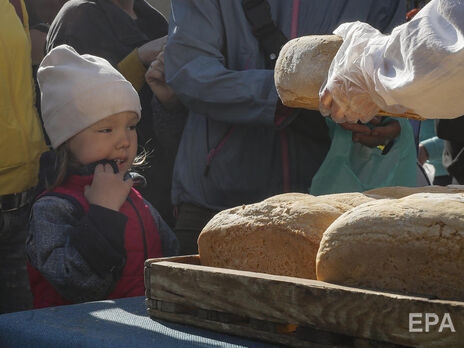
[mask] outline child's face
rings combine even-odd
[[[85,165],[104,159],[116,161],[120,172],[125,172],[130,169],[137,153],[137,139],[136,126],[138,122],[137,114],[133,112],[122,112],[107,117],[101,120],[72,137],[69,141],[68,145],[70,150],[80,164]]]

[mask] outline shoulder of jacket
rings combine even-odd
[[[33,204],[32,208],[35,212],[36,210],[49,209],[58,212],[67,212],[71,214],[83,214],[84,210],[82,206],[77,199],[69,195],[61,193],[51,191],[43,194],[39,196]]]

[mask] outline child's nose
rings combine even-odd
[[[124,131],[122,132],[121,132],[118,138],[117,146],[120,147],[129,147],[131,142],[130,132],[128,131]]]

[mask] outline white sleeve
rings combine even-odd
[[[333,62],[329,75],[327,85],[335,78],[340,86],[340,80],[356,82],[358,89],[363,89],[381,109],[395,113],[408,110],[427,118],[456,118],[464,114],[464,0],[433,0],[409,22],[395,28],[390,35],[384,35],[364,23],[359,22],[342,24],[334,33],[343,37],[344,42]],[[346,98],[350,98],[349,91],[345,90]],[[351,57],[351,61],[347,61],[347,57]]]

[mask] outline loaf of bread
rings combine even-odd
[[[456,185],[440,186],[436,185],[436,186],[410,187],[395,186],[393,187],[384,187],[372,189],[364,192],[367,195],[378,199],[383,198],[401,198],[417,193],[464,193],[464,185]]]
[[[448,299],[464,300],[464,194],[428,193],[417,193],[398,199],[381,199],[362,204],[345,213],[330,225],[323,235],[317,255],[317,279],[319,280],[343,285]]]
[[[313,110],[318,110],[319,100],[319,92],[320,88],[326,79],[330,65],[334,57],[342,43],[342,38],[334,35],[313,35],[296,38],[291,40],[286,43],[281,50],[277,60],[274,72],[275,85],[280,98],[283,104],[289,107],[307,108]]]
[[[213,218],[203,229],[198,239],[198,245],[201,265],[306,278],[316,279],[315,266],[316,256],[322,234],[335,219],[355,205],[366,202],[373,199],[359,193],[352,193],[322,196],[316,196],[300,193],[289,193],[275,196],[258,203],[231,208],[218,213]]]

